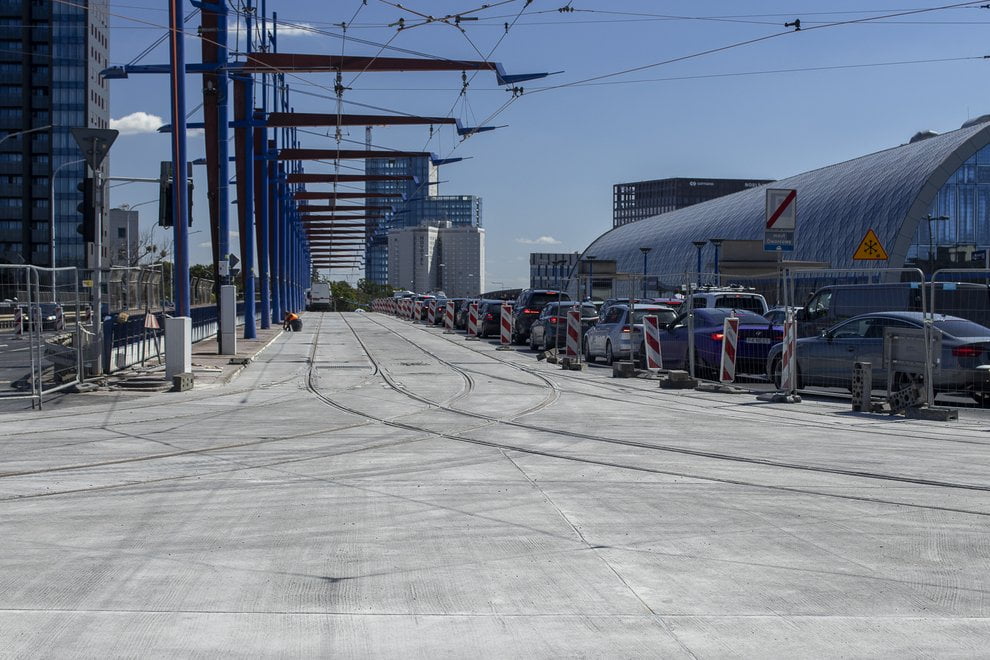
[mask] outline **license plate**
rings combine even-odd
[[[749,338],[742,340],[745,342],[751,344],[770,344],[771,340],[768,338]]]

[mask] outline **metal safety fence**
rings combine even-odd
[[[0,265],[0,290],[4,298],[0,306],[0,398],[30,398],[33,405],[41,406],[45,396],[81,382],[84,372],[87,349],[92,344],[91,311],[81,292],[79,274],[76,268],[49,269],[26,265]]]
[[[939,351],[935,354],[933,362],[932,388],[935,395],[949,402],[974,402],[982,406],[990,405],[990,305],[990,269],[943,269],[932,273],[930,289],[931,324],[939,339]]]

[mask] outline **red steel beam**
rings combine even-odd
[[[347,205],[338,205],[334,204],[328,205],[319,205],[303,204],[298,206],[298,211],[302,213],[325,212],[350,211],[388,211],[392,207],[382,206],[369,206]]]
[[[306,191],[294,193],[293,197],[297,200],[350,199],[377,198],[401,198],[402,193],[378,193],[348,192],[333,192]]]
[[[267,126],[272,127],[324,127],[347,126],[371,126],[456,124],[457,119],[448,117],[438,117],[399,115],[342,114],[283,112],[273,112],[268,115]]]
[[[389,181],[398,181],[411,180],[415,177],[411,175],[364,175],[342,174],[326,174],[294,173],[287,176],[287,183],[323,183],[346,182]]]
[[[401,158],[426,158],[431,156],[430,152],[375,150],[312,149],[295,148],[279,150],[277,160],[355,160]]]
[[[247,61],[237,67],[237,72],[269,73],[282,72],[401,72],[407,71],[426,72],[480,70],[497,70],[495,62],[468,60],[451,60],[443,59],[326,55],[312,54],[254,52],[247,56]]]

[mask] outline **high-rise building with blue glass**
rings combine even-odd
[[[437,171],[430,158],[425,157],[385,159],[367,159],[365,172],[369,175],[397,175],[414,177],[406,180],[370,181],[365,184],[367,193],[402,194],[401,200],[394,203],[395,210],[383,218],[369,239],[365,258],[365,278],[380,284],[388,284],[388,258],[389,246],[388,235],[391,230],[427,226],[447,226],[458,227],[467,226],[480,228],[482,224],[481,198],[471,195],[442,196],[438,194],[439,187]]]
[[[85,267],[93,261],[77,229],[81,219],[76,207],[83,199],[77,187],[87,174],[81,151],[69,132],[72,127],[107,128],[109,121],[108,87],[98,72],[107,67],[108,35],[106,0],[81,0],[69,3],[46,0],[0,0],[0,197],[0,263],[27,263],[43,266],[51,266],[50,233],[54,216],[55,265]],[[54,215],[49,203],[54,191]]]

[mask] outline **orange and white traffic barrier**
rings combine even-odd
[[[438,302],[435,298],[428,303],[428,312],[427,316],[428,324],[432,326],[435,325],[436,319],[437,310]]]
[[[473,302],[469,306],[468,312],[467,333],[467,339],[476,339],[479,333],[478,324],[479,321],[478,316],[478,304]]]
[[[659,371],[663,369],[661,348],[660,341],[659,317],[655,315],[648,315],[644,317],[644,323],[646,362],[646,369],[652,371]]]
[[[447,300],[444,319],[445,330],[444,332],[449,334],[454,332],[454,319],[455,303],[451,300]]]
[[[723,336],[721,360],[720,382],[725,383],[732,383],[735,379],[739,321],[738,317],[730,316],[725,318],[723,326]]]
[[[781,391],[788,393],[793,393],[796,389],[796,347],[797,343],[796,336],[796,322],[793,320],[786,320],[784,324],[784,339],[782,347],[782,358]]]
[[[578,359],[580,354],[581,334],[581,311],[578,306],[567,311],[567,319],[565,353],[568,358]]]
[[[502,303],[501,307],[500,322],[500,344],[504,347],[508,346],[511,342],[512,322],[512,306],[508,303]]]

